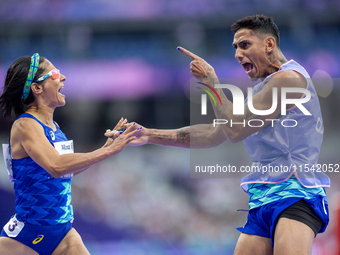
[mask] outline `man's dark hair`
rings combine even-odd
[[[256,33],[269,34],[273,36],[275,40],[278,47],[279,47],[280,40],[279,31],[277,26],[274,22],[273,18],[271,17],[267,17],[264,15],[255,15],[251,16],[248,16],[241,19],[231,25],[231,29],[234,34],[239,30],[243,28],[246,28],[252,30]]]

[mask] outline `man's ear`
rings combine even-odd
[[[31,85],[31,89],[32,93],[37,94],[39,94],[43,92],[43,88],[42,84],[39,84],[35,82],[34,81]]]
[[[276,43],[275,39],[273,38],[275,37],[270,36],[268,37],[267,37],[265,42],[266,44],[266,52],[268,53],[272,52],[275,47]]]

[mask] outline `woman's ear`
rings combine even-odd
[[[42,84],[39,84],[35,82],[34,81],[31,85],[31,89],[32,93],[37,94],[39,94],[43,92],[43,88]]]

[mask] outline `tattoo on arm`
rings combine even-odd
[[[171,142],[169,143],[178,144],[190,144],[190,129],[188,128],[184,128],[179,130],[168,133],[170,134],[165,134],[160,132],[156,134],[156,138],[159,140],[164,141],[164,143]]]
[[[208,67],[208,71],[207,75],[208,83],[209,84],[212,86],[216,85],[214,84],[219,84],[219,82],[218,78],[214,75],[213,75],[212,71],[213,71],[211,67]]]
[[[232,115],[232,108],[228,110],[229,104],[228,100],[224,100],[222,99],[223,102],[222,105],[218,104],[217,105],[215,108],[216,114],[217,117],[220,118],[227,119],[228,116]],[[210,72],[207,74],[207,78],[210,85],[213,86],[216,84],[219,84],[219,81],[217,77],[211,73]],[[222,96],[221,93],[219,93],[221,97],[222,98],[226,96],[222,93]],[[210,68],[211,70],[213,69],[211,68]]]
[[[180,129],[177,133],[177,142],[180,143],[189,143],[190,145],[190,129]]]
[[[225,101],[224,100],[222,105],[218,104],[217,105],[215,108],[216,109],[216,113],[217,117],[221,118],[222,119],[228,119],[229,116],[232,116],[233,112],[232,114],[232,108],[228,109],[229,105],[229,102]]]
[[[159,133],[156,137],[160,140],[167,140],[171,141],[175,140],[173,136],[174,135],[170,135]]]

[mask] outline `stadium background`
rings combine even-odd
[[[230,25],[243,16],[257,14],[273,16],[281,32],[281,48],[287,59],[293,59],[301,63],[313,77],[333,77],[333,84],[319,90],[325,128],[325,137],[319,162],[323,164],[339,164],[339,114],[340,40],[340,2],[336,0],[243,0],[100,0],[96,1],[64,0],[42,0],[28,1],[0,0],[0,81],[2,85],[8,67],[16,58],[37,52],[51,60],[67,78],[62,93],[66,95],[67,105],[55,110],[55,119],[69,138],[75,141],[75,152],[85,152],[96,149],[105,142],[103,134],[107,128],[112,128],[122,116],[148,127],[165,128],[177,128],[190,124],[190,102],[188,94],[190,81],[189,65],[190,59],[175,50],[179,44],[204,58],[213,66],[220,77],[246,77],[244,70],[235,61]],[[75,217],[74,226],[81,235],[91,254],[135,254],[162,254],[175,255],[232,254],[239,233],[235,228],[243,225],[247,214],[236,209],[247,209],[247,196],[239,186],[240,176],[218,179],[191,179],[189,175],[190,150],[149,145],[141,147],[131,147],[74,178],[72,188]],[[313,254],[339,254],[338,220],[337,215],[339,196],[339,174],[332,174],[332,188],[326,190],[330,205],[331,221],[327,231],[315,239]],[[0,225],[3,226],[14,212],[14,193],[1,157],[0,166]],[[240,166],[251,164],[242,143],[226,144],[217,147],[221,157]],[[0,143],[7,143],[11,123],[0,118]]]

